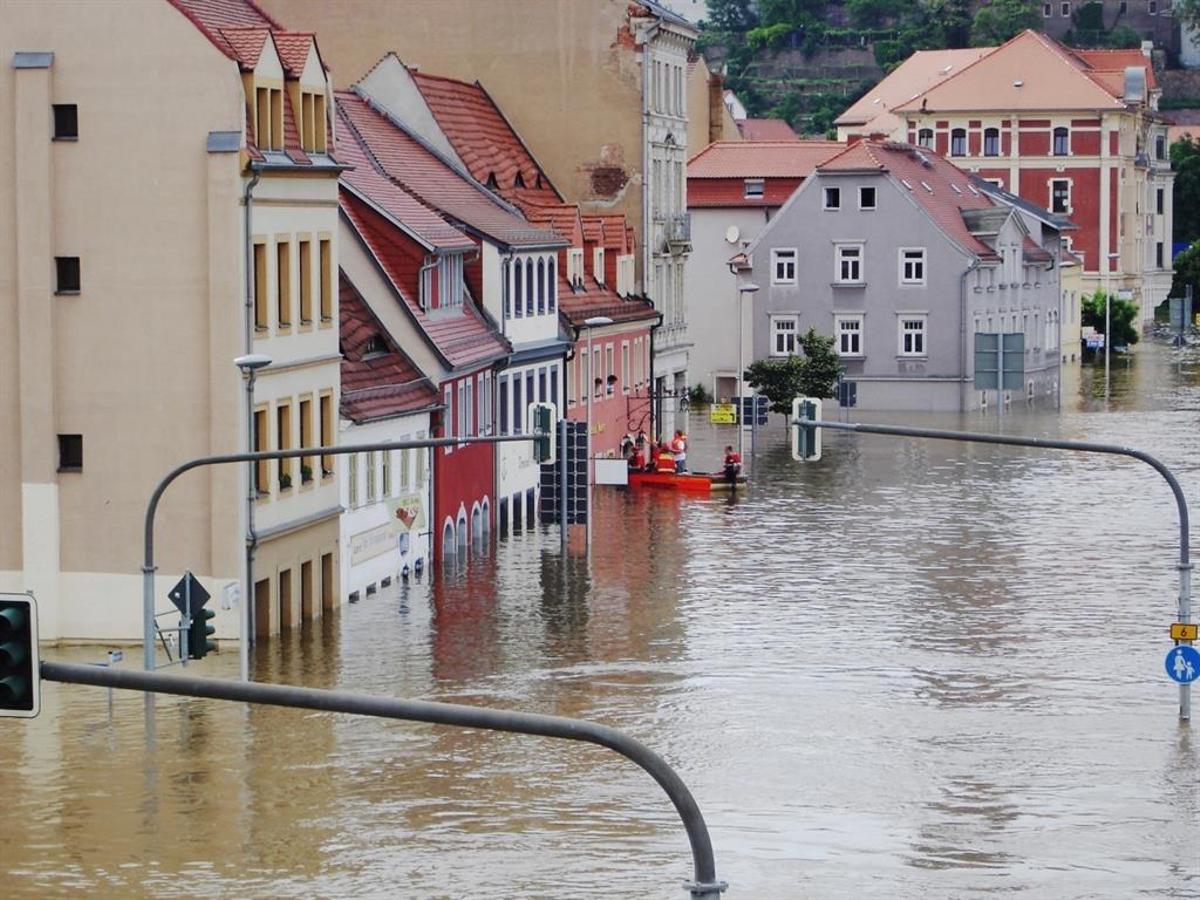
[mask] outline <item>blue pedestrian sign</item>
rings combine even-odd
[[[1175,681],[1181,684],[1189,684],[1200,678],[1200,651],[1189,645],[1178,645],[1168,652],[1165,663],[1167,674]]]

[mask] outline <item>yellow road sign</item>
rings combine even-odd
[[[737,412],[735,404],[714,403],[710,408],[710,422],[714,424],[735,424],[737,420]]]
[[[1200,627],[1197,623],[1172,623],[1170,627],[1170,634],[1172,639],[1179,641],[1193,641],[1197,640]]]

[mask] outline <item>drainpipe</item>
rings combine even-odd
[[[254,511],[257,500],[255,484],[256,462],[247,463],[246,503],[247,525],[245,543],[245,561],[246,583],[243,598],[244,609],[241,619],[243,630],[241,637],[240,662],[240,676],[243,681],[249,681],[249,650],[254,628],[254,557],[257,545]],[[247,355],[253,353],[254,325],[254,294],[255,280],[252,231],[252,217],[253,191],[260,180],[260,174],[254,170],[243,194],[245,255],[245,327],[244,350]],[[245,377],[245,390],[247,433],[247,448],[254,450],[254,376]]]
[[[438,264],[438,257],[435,255],[427,258],[431,261],[422,264],[418,272],[418,284],[419,304],[423,309],[427,310],[431,308],[432,297],[427,298],[420,294],[424,283],[423,277],[425,272],[436,268]]]
[[[960,388],[960,412],[967,412],[967,392],[968,374],[966,368],[967,352],[967,278],[980,267],[980,261],[979,257],[974,257],[968,267],[960,277],[960,337],[959,356]]]
[[[655,333],[663,324],[663,313],[658,311],[655,323],[651,324],[649,331],[649,388],[651,412],[651,432],[656,442],[661,440],[660,423],[658,413],[661,407],[661,398],[657,396],[655,372]]]

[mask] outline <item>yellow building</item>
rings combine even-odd
[[[274,360],[258,377],[253,416],[260,447],[294,447],[334,438],[339,389],[337,309],[337,165],[332,156],[331,87],[313,36],[285,32],[252,5],[238,0],[149,0],[138,2],[0,0],[0,208],[0,314],[9,325],[0,332],[0,430],[8,442],[0,467],[0,590],[34,590],[40,604],[42,637],[52,640],[125,640],[142,635],[140,583],[144,511],[157,480],[185,459],[246,449],[249,418],[243,380],[232,360],[250,351]],[[254,504],[258,632],[271,633],[337,602],[338,490],[331,460],[259,466]],[[214,596],[218,638],[239,636],[236,586],[243,580],[248,528],[249,466],[192,470],[169,489],[157,513],[157,606],[184,569],[192,569]]]

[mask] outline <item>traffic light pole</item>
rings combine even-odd
[[[178,466],[159,481],[148,503],[144,520],[143,613],[144,670],[151,671],[156,667],[154,604],[155,604],[154,573],[156,569],[154,558],[154,522],[159,502],[167,487],[181,475],[193,469],[208,466],[325,455],[345,455],[358,452],[415,449],[485,443],[490,444],[536,440],[544,436],[542,431],[520,435],[428,439],[424,440],[380,442],[351,445],[327,446],[210,456],[190,460]],[[249,614],[253,585],[247,585],[241,604],[240,665],[242,680],[249,681]]]
[[[1174,495],[1178,510],[1179,534],[1179,561],[1177,568],[1179,575],[1178,623],[1191,623],[1191,569],[1189,550],[1189,517],[1186,498],[1176,477],[1162,462],[1145,452],[1124,446],[1091,442],[1015,436],[948,430],[915,428],[888,425],[815,420],[801,417],[792,420],[792,427],[810,427],[889,436],[920,438],[1126,456],[1140,461],[1150,466],[1166,480]],[[1179,719],[1186,722],[1191,719],[1191,684],[1179,684]]]
[[[170,675],[160,673],[43,661],[39,669],[44,680],[87,685],[368,716],[539,736],[590,743],[615,751],[645,770],[666,792],[684,825],[692,852],[694,881],[683,886],[694,900],[718,900],[727,884],[716,879],[714,854],[706,823],[692,794],[677,773],[658,755],[644,745],[616,729],[585,720],[455,704],[381,697],[365,694],[298,687]]]

